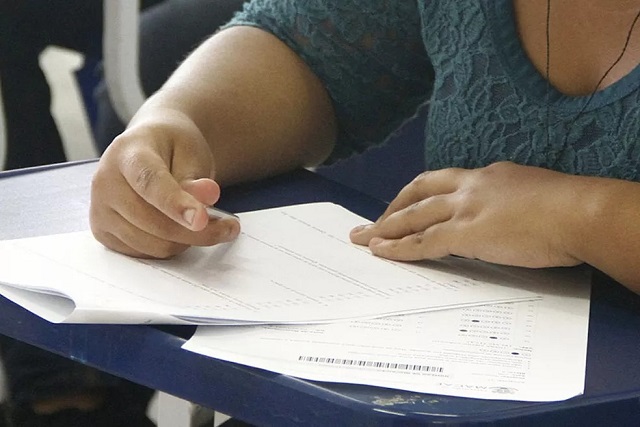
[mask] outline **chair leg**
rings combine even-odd
[[[192,427],[213,426],[217,425],[217,419],[224,420],[219,418],[221,415],[212,410],[192,403],[188,401],[163,392],[158,392],[157,411],[157,427]]]

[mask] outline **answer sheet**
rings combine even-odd
[[[205,248],[192,248],[170,260],[145,260],[132,258],[108,250],[98,243],[89,231],[0,242],[0,259],[4,260],[0,273],[0,293],[51,322],[84,323],[180,323],[203,324],[267,323],[312,323],[375,317],[471,305],[536,299],[537,287],[543,283],[554,283],[557,277],[545,271],[526,271],[485,266],[466,270],[441,268],[440,264],[418,263],[399,263],[372,256],[368,249],[351,243],[348,236],[351,228],[368,221],[335,204],[315,203],[239,214],[243,233],[234,242]]]
[[[500,400],[547,401],[564,400],[583,393],[585,377],[589,308],[589,280],[581,271],[566,270],[558,275],[565,278],[555,286],[547,284],[536,289],[544,296],[541,300],[480,306],[323,325],[276,325],[225,327],[202,326],[182,348],[209,356],[311,380],[363,384],[427,393]]]

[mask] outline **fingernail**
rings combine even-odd
[[[225,236],[226,240],[229,241],[233,240],[238,236],[239,232],[239,227],[235,226],[236,225],[231,225],[226,229]]]
[[[359,225],[361,226],[357,226],[352,229],[352,233],[360,233],[366,230],[371,226],[369,225]]]
[[[196,212],[196,210],[192,208],[188,209],[186,209],[183,213],[183,218],[188,225],[192,225]]]

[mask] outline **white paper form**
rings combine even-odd
[[[0,242],[0,257],[3,261],[0,276],[2,294],[52,322],[83,323],[182,323],[206,324],[254,322],[271,323],[309,323],[361,318],[457,306],[534,299],[536,285],[544,276],[523,276],[503,269],[492,273],[443,271],[423,263],[397,263],[372,256],[367,248],[354,245],[348,240],[349,229],[366,220],[332,203],[315,203],[239,214],[243,231],[235,242],[207,248],[193,248],[170,260],[140,260],[109,251],[96,242],[89,232],[82,232]],[[42,292],[34,298],[33,292]]]
[[[583,393],[585,376],[589,309],[589,281],[585,274],[571,270],[556,270],[556,283],[539,286],[543,299],[534,301],[488,305],[323,325],[271,325],[228,327],[200,326],[195,334],[182,348],[214,357],[311,380],[364,384],[428,393],[487,399],[537,401],[563,400]]]

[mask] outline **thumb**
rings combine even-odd
[[[192,195],[197,200],[207,206],[215,204],[218,200],[220,196],[220,187],[214,180],[207,178],[201,178],[199,179],[184,179],[180,184],[183,190]]]
[[[170,162],[171,173],[183,191],[202,205],[184,211],[183,215],[190,224],[189,228],[195,231],[203,229],[207,226],[208,222],[205,206],[213,205],[220,198],[220,187],[214,180],[210,178],[213,174],[213,157],[210,150],[201,135],[193,135],[193,139],[189,139],[188,143],[177,144],[174,148]]]
[[[203,207],[186,211],[185,215],[191,216],[187,220],[191,222],[191,229],[195,231],[203,229],[206,227],[209,221],[208,216],[204,210],[204,206],[212,205],[217,202],[220,196],[220,187],[215,181],[209,178],[201,178],[199,179],[185,179],[180,182],[181,189],[190,195],[196,200],[201,203]]]
[[[169,170],[164,160],[154,152],[142,150],[138,152],[127,161],[120,162],[119,165],[121,174],[135,192],[147,202],[175,221],[192,230],[197,231],[205,228],[208,222],[208,216],[203,202],[187,191],[182,188],[181,182],[178,182]],[[209,179],[204,179],[212,183],[205,183],[204,186],[217,187],[216,183]],[[211,187],[212,194],[206,197],[212,198],[216,197],[216,189]],[[204,184],[196,184],[195,187],[201,186]]]

